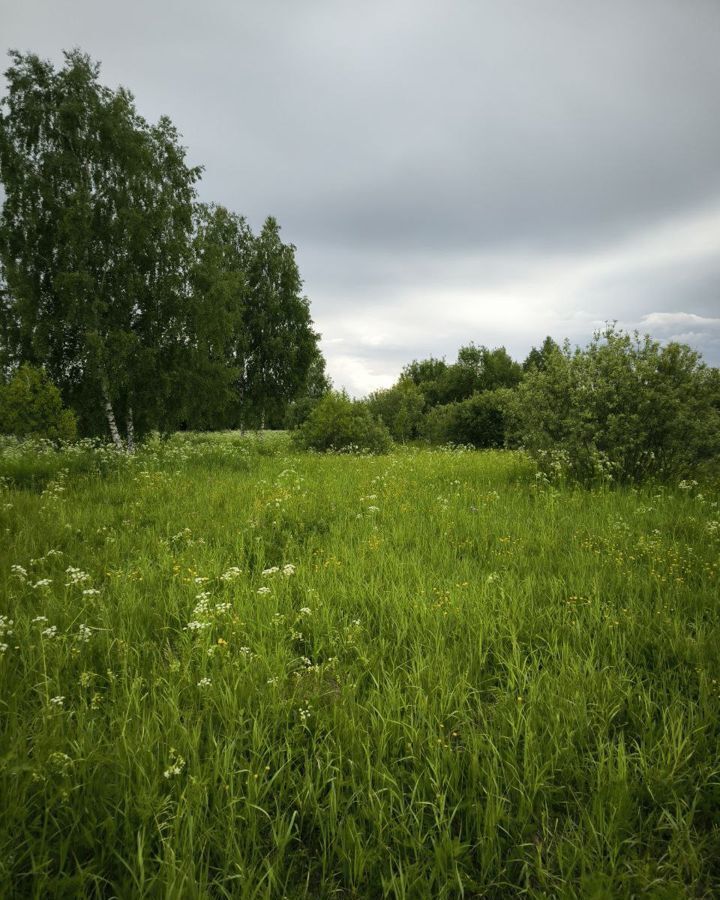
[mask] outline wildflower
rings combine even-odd
[[[59,695],[54,697],[50,698],[50,705],[56,708],[63,708],[65,699],[65,697]]]
[[[52,584],[52,580],[48,578],[43,578],[34,583],[32,586],[35,589],[41,589],[46,587]]]
[[[258,588],[257,593],[263,595],[270,594],[271,592],[269,587],[265,586]]]
[[[261,576],[266,577],[274,574],[279,571],[279,566],[273,566],[262,571]]]
[[[175,776],[179,776],[182,772],[186,764],[184,758],[178,754],[174,748],[171,748],[170,753],[170,765],[163,773],[165,778],[169,779]]]
[[[210,627],[211,623],[194,620],[189,622],[188,622],[184,629],[190,631],[200,631]]]
[[[287,577],[294,575],[296,570],[296,566],[292,564],[285,564],[282,569],[282,574]]]
[[[204,584],[205,583],[209,580],[207,577],[201,576],[196,576],[193,580],[195,584],[200,585]]]
[[[307,607],[302,607],[298,613],[302,616],[307,616],[311,615],[312,611],[311,608]]]
[[[11,566],[11,574],[16,577],[23,581],[27,580],[27,570],[22,566],[16,564]]]
[[[244,655],[247,656],[251,656],[253,655],[251,649],[248,647],[244,646],[239,648],[239,652]]]
[[[31,620],[31,623],[35,623],[40,624],[45,623],[48,621],[47,617],[41,615],[36,617]]]
[[[81,642],[86,643],[91,639],[92,633],[90,627],[84,624],[80,624],[78,630],[77,640]]]
[[[210,686],[212,682],[209,677],[205,676],[206,677],[201,678],[197,685],[198,687],[203,688]]]
[[[41,631],[41,635],[47,639],[51,639],[55,637],[57,633],[57,626],[53,625],[46,628]]]
[[[99,589],[91,588],[82,590],[82,596],[96,596],[101,593]]]
[[[69,566],[65,570],[69,580],[66,582],[66,586],[76,585],[85,583],[90,580],[90,575],[75,567]]]
[[[55,751],[49,755],[48,762],[50,768],[61,774],[65,774],[72,765],[73,761],[69,755],[59,751]]]
[[[221,575],[220,578],[222,581],[229,582],[235,580],[243,573],[239,567],[233,566]]]

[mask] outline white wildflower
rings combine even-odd
[[[239,567],[233,566],[221,575],[220,578],[222,581],[229,582],[237,579],[243,573]]]
[[[79,624],[78,631],[77,640],[81,642],[86,643],[91,639],[92,633],[90,627],[84,624]]]
[[[285,564],[282,569],[282,573],[285,577],[289,577],[295,574],[296,566],[292,564]]]
[[[52,579],[46,578],[42,578],[44,579],[40,579],[31,586],[35,589],[41,589],[46,587],[52,584]]]
[[[27,570],[22,566],[16,564],[11,566],[11,574],[16,577],[23,581],[27,580]]]
[[[269,587],[265,586],[258,588],[257,593],[263,595],[270,594],[271,592]]]
[[[312,614],[312,612],[311,608],[307,607],[302,607],[299,611],[300,616],[308,616]]]
[[[202,678],[196,685],[201,688],[205,688],[211,685],[212,683],[211,679],[206,676]]]
[[[267,577],[276,573],[280,571],[278,566],[273,566],[263,570],[261,574],[263,577]]]
[[[35,624],[39,624],[46,623],[48,620],[46,616],[40,616],[34,617],[31,621],[31,623]]]
[[[174,748],[171,748],[170,753],[170,765],[163,773],[165,778],[168,779],[181,775],[186,765],[184,758],[178,754]]]
[[[47,628],[43,629],[41,633],[42,636],[48,639],[52,639],[56,636],[58,631],[57,626],[53,625]]]
[[[54,697],[50,698],[50,705],[59,708],[63,708],[65,700],[65,697],[59,695]]]
[[[99,589],[91,588],[82,590],[82,596],[96,596],[101,593]]]
[[[184,629],[190,631],[200,631],[210,627],[211,623],[209,622],[203,622],[196,620],[188,622]]]
[[[68,580],[66,586],[76,585],[86,583],[90,580],[90,575],[86,573],[78,568],[70,566],[65,569]]]

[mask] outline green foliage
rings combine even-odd
[[[540,349],[533,347],[524,361],[522,365],[523,371],[526,372],[533,368],[543,370],[546,366],[547,362],[554,353],[560,349],[559,345],[548,335],[544,341]]]
[[[243,372],[249,344],[245,324],[249,295],[246,272],[253,250],[253,236],[244,218],[218,205],[196,204],[185,328],[187,338],[178,348],[178,364],[173,367],[176,375],[173,387],[175,402],[175,419],[191,429],[207,430],[234,427],[240,423]]]
[[[279,224],[270,216],[253,243],[247,269],[248,301],[244,321],[246,345],[242,379],[243,421],[244,425],[282,427],[288,403],[301,395],[306,389],[313,365],[319,356],[318,344],[319,336],[313,329],[308,300],[302,293],[302,282],[295,258],[295,246],[281,242]]]
[[[5,196],[0,221],[0,366],[4,372],[24,362],[43,366],[79,416],[82,433],[99,435],[108,427],[117,447],[123,446],[118,430],[127,429],[129,447],[133,433],[182,427],[219,429],[241,425],[282,427],[288,403],[303,396],[318,396],[318,384],[326,377],[292,245],[281,242],[278,222],[269,217],[256,237],[243,218],[222,207],[194,203],[200,169],[187,166],[177,130],[166,117],[150,125],[137,112],[132,95],[125,89],[110,90],[99,82],[99,66],[79,51],[72,51],[60,69],[32,54],[14,53],[7,73],[8,92],[0,104],[0,178]]]
[[[1,306],[11,361],[43,364],[69,404],[79,412],[83,432],[99,432],[107,404],[116,409],[116,419],[140,431],[157,422],[167,409],[176,345],[183,340],[181,300],[197,169],[187,167],[176,129],[166,117],[151,126],[137,113],[132,95],[125,89],[112,90],[99,83],[99,66],[79,51],[71,51],[59,71],[33,54],[11,53],[12,64],[5,74],[9,88],[0,111],[0,174],[5,194],[0,225],[0,254],[7,281],[9,302]]]
[[[720,414],[713,402],[713,387],[718,377],[700,362],[699,355],[684,345],[673,343],[663,346],[647,337],[641,339],[611,328],[596,336],[587,348],[571,351],[569,347],[549,353],[543,368],[531,367],[518,390],[514,412],[516,434],[543,465],[562,463],[570,476],[588,484],[598,481],[640,482],[647,478],[666,478],[690,474],[698,464],[713,458],[720,450]]]
[[[425,404],[425,399],[421,390],[410,378],[401,378],[397,384],[388,389],[377,391],[370,395],[367,401],[371,413],[382,421],[388,429],[394,440],[404,442],[418,437],[422,421]]]
[[[59,390],[50,380],[43,370],[25,364],[20,367],[7,384],[0,386],[0,433],[12,435],[20,438],[33,437],[69,441],[75,439],[77,432],[77,424],[75,415],[71,410],[64,408]]]
[[[416,385],[424,397],[426,408],[463,401],[480,392],[514,387],[520,382],[523,372],[522,367],[511,358],[504,347],[491,349],[471,343],[460,348],[456,363],[449,365],[444,361],[432,358],[411,363],[403,369],[401,380],[409,381]]]
[[[423,423],[422,432],[423,436],[432,443],[439,444],[451,443],[472,446],[478,448],[496,448],[505,446],[506,436],[506,420],[511,401],[512,392],[505,387],[476,394],[465,400],[436,407],[430,410]]]
[[[332,391],[320,400],[307,419],[294,434],[294,442],[299,448],[321,451],[333,451],[350,452],[367,451],[375,453],[384,453],[390,448],[392,441],[388,429],[372,415],[366,403],[352,400],[345,394]]]

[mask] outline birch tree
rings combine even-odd
[[[246,414],[262,427],[268,424],[283,424],[288,403],[305,392],[312,365],[317,360],[319,335],[314,331],[307,298],[302,295],[302,281],[295,257],[295,246],[281,242],[279,223],[269,216],[254,241],[247,269],[248,296],[244,318],[246,339],[243,380]]]
[[[195,188],[200,169],[187,166],[176,129],[166,117],[151,126],[137,112],[132,95],[123,88],[112,90],[99,83],[99,66],[79,51],[71,51],[60,69],[32,54],[11,53],[12,64],[5,74],[9,90],[0,107],[0,176],[6,196],[0,220],[0,257],[8,287],[0,310],[3,320],[0,330],[8,344],[4,351],[11,364],[26,362],[42,366],[61,389],[65,402],[78,412],[84,432],[97,432],[101,415],[117,448],[124,446],[120,428],[124,425],[128,450],[132,450],[135,431],[156,425],[173,384],[173,373],[167,369],[179,356],[172,349],[182,342],[186,309],[186,276]]]

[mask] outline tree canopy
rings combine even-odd
[[[60,69],[32,54],[11,53],[12,64],[5,73],[9,87],[0,107],[0,175],[5,195],[0,222],[0,256],[4,285],[0,295],[0,332],[3,367],[7,375],[23,362],[42,366],[78,415],[83,433],[99,433],[106,427],[119,447],[123,430],[131,447],[135,431],[178,426],[218,427],[283,419],[288,402],[302,395],[319,350],[292,245],[281,242],[279,223],[270,216],[256,237],[242,217],[221,206],[198,204],[195,186],[202,170],[189,165],[177,131],[166,116],[151,125],[138,114],[132,94],[124,88],[113,90],[100,83],[99,65],[78,50],[67,53]]]

